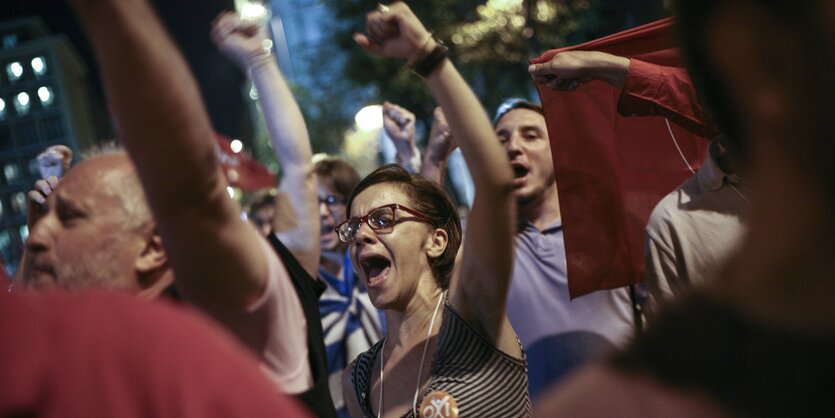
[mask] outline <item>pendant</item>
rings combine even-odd
[[[459,414],[458,406],[453,396],[447,392],[441,391],[433,391],[426,395],[420,405],[420,417],[425,418],[457,418]]]

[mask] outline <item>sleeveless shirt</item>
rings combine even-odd
[[[500,351],[478,334],[446,303],[439,335],[439,341],[432,359],[429,379],[422,388],[416,404],[404,417],[413,418],[425,396],[434,391],[443,391],[452,395],[459,408],[459,417],[528,417],[532,416],[530,398],[528,392],[527,364],[525,358],[516,359]],[[379,341],[351,364],[351,379],[364,417],[373,418],[377,415],[372,411],[370,401],[371,375],[384,339]]]

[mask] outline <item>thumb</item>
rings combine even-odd
[[[361,47],[368,52],[373,53],[377,53],[379,49],[379,45],[371,41],[366,35],[359,33],[354,33],[352,37],[357,44]]]
[[[528,68],[528,72],[532,75],[537,75],[540,70],[541,65],[537,64],[530,64]]]

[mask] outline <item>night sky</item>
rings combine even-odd
[[[220,11],[233,8],[233,0],[155,0],[154,4],[160,16],[191,66],[200,87],[210,115],[217,131],[233,137],[244,135],[248,132],[248,117],[244,111],[241,90],[243,75],[236,67],[217,53],[209,38],[210,22]],[[87,65],[92,98],[103,103],[103,96],[92,51],[68,3],[55,0],[3,0],[0,9],[0,21],[31,16],[40,16],[53,34],[63,34],[67,36]],[[101,137],[113,134],[108,127],[99,127]]]

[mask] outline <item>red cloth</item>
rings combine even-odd
[[[620,99],[621,91],[601,81],[586,82],[573,92],[560,92],[538,85],[551,141],[563,222],[568,268],[569,290],[572,298],[602,289],[615,288],[643,281],[643,231],[651,211],[657,202],[691,175],[677,151],[662,117],[623,117],[617,110],[640,114],[663,114],[697,132],[707,131],[702,110],[693,108],[695,96],[675,45],[672,20],[666,19],[576,46],[548,51],[531,62],[536,63],[547,61],[557,53],[569,50],[596,50],[639,59],[645,63],[665,66],[677,77],[667,78],[658,73],[653,78],[665,87],[644,96],[638,91],[631,97]],[[707,141],[671,122],[671,127],[682,151],[693,168],[698,168],[706,153]]]
[[[234,153],[231,148],[231,140],[227,137],[220,134],[216,134],[217,149],[216,147],[217,156],[221,163],[223,171],[230,185],[241,189],[245,191],[254,191],[267,188],[275,187],[276,183],[276,175],[270,171],[252,157],[249,153],[242,151],[238,153]]]
[[[259,370],[256,360],[220,328],[194,313],[159,301],[149,302],[128,295],[96,293],[80,294],[55,293],[37,295],[2,291],[0,295],[0,369],[4,387],[0,392],[0,416],[144,418],[149,417],[309,417],[294,400],[277,392],[276,388]]]

